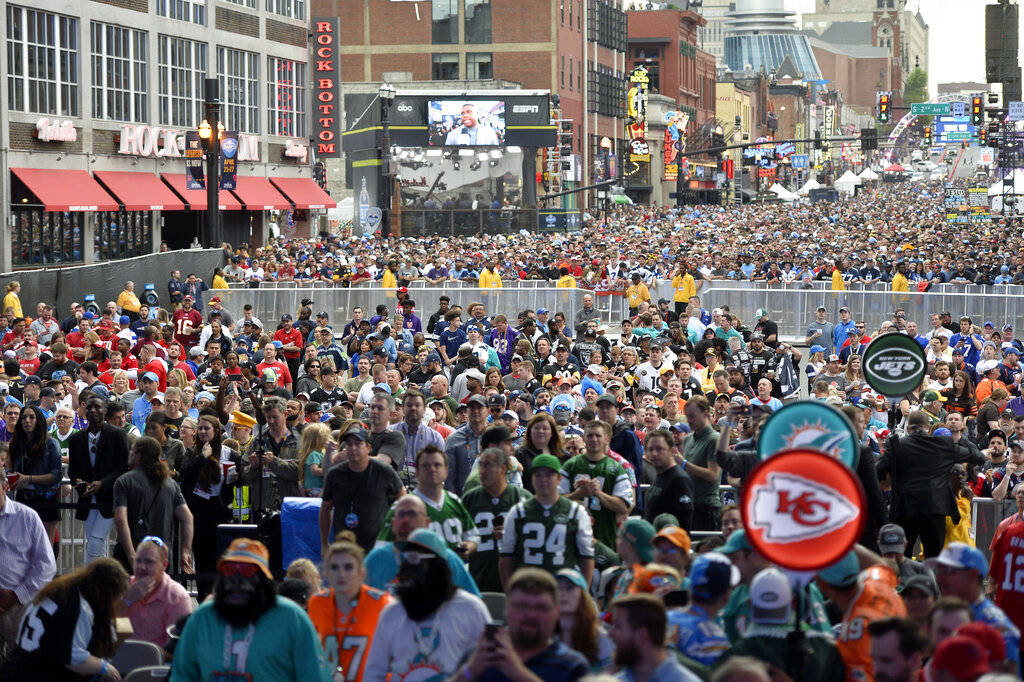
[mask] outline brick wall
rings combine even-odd
[[[291,45],[304,48],[307,44],[307,27],[300,25],[295,25],[272,19],[266,17],[265,22],[265,29],[264,33],[267,40]]]
[[[100,155],[114,155],[118,154],[119,144],[115,141],[115,137],[118,133],[114,131],[94,129],[92,136],[92,153]]]
[[[432,43],[432,30],[431,9],[429,3],[393,2],[389,0],[370,0],[370,44],[377,45],[401,44],[405,45],[428,44]],[[363,38],[361,27],[362,13],[361,3],[355,3],[360,16],[360,31],[355,44],[362,44]],[[417,10],[416,5],[420,5],[418,22],[416,18]],[[438,51],[443,51],[440,45]]]
[[[364,82],[364,55],[343,55],[338,60],[342,82]]]
[[[430,55],[425,53],[411,54],[403,54],[386,53],[371,55],[371,80],[381,80],[384,72],[395,71],[412,72],[414,80],[431,80],[432,72]],[[359,75],[355,80],[362,80],[360,68]],[[350,80],[350,76],[345,76],[346,80]]]
[[[526,89],[551,89],[557,91],[557,83],[551,83],[551,52],[494,52],[494,72],[496,77],[519,82]]]
[[[94,0],[94,1],[122,8],[144,13],[148,13],[148,0]]]
[[[550,19],[551,15],[551,5],[549,0],[492,0],[492,39],[494,43],[541,42],[553,41]],[[510,77],[496,70],[496,76],[504,78]]]
[[[216,21],[215,26],[217,29],[248,36],[258,38],[260,37],[260,29],[258,16],[251,14],[232,10],[222,7],[216,7]]]
[[[56,152],[62,151],[69,152],[81,152],[83,148],[82,141],[82,128],[78,127],[78,140],[74,142],[41,142],[35,136],[37,127],[31,123],[19,123],[11,121],[9,126],[10,145],[11,149]]]

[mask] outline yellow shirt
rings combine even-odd
[[[681,276],[675,276],[672,281],[672,285],[675,289],[674,298],[674,302],[688,302],[690,298],[696,295],[696,287],[695,280],[689,272]]]
[[[216,289],[228,289],[229,287],[225,279],[220,275],[215,275],[212,280],[211,288]]]
[[[842,291],[846,289],[845,284],[843,280],[841,271],[838,268],[833,270],[832,277],[832,285],[831,289],[834,291]]]
[[[957,499],[957,505],[960,516],[960,522],[954,526],[950,517],[946,516],[945,523],[946,530],[945,537],[945,546],[952,542],[962,542],[967,544],[972,547],[976,546],[975,540],[971,535],[972,521],[971,514],[972,504],[972,500],[965,495],[961,494]]]
[[[397,288],[397,279],[394,273],[388,269],[383,273],[382,284],[382,288],[388,289],[391,288]]]
[[[138,313],[141,305],[139,300],[135,293],[124,290],[120,294],[117,300],[117,304],[120,308],[134,313]]]
[[[648,288],[642,281],[636,285],[629,286],[626,291],[630,308],[637,308],[641,302],[651,300]]]
[[[569,275],[565,275],[558,280],[556,284],[556,288],[577,288],[577,281],[573,276]]]
[[[17,294],[11,291],[4,296],[3,303],[3,310],[5,311],[9,308],[13,308],[15,317],[24,317],[20,301],[20,300]]]
[[[503,288],[502,280],[497,272],[485,269],[480,272],[478,286],[481,288]]]
[[[902,273],[898,272],[892,277],[892,290],[896,292],[904,292],[909,291],[909,283],[906,277]]]

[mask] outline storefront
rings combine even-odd
[[[196,242],[208,208],[206,191],[185,188],[184,129],[96,121],[91,129],[79,127],[69,120],[57,122],[44,117],[33,123],[15,120],[12,113],[9,151],[5,170],[8,180],[11,231],[0,252],[0,268],[7,269],[91,263],[141,255],[159,250],[162,242],[172,249],[187,248]],[[219,190],[218,203],[226,242],[261,245],[275,232],[304,237],[319,230],[318,213],[336,204],[313,180],[304,142],[239,134],[237,183],[234,190]]]

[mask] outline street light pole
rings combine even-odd
[[[219,120],[220,107],[219,96],[219,81],[215,78],[205,78],[204,99],[205,120],[209,126],[210,131],[206,153],[207,203],[206,226],[206,233],[203,245],[208,246],[218,247],[223,239],[220,230],[219,192],[219,170],[220,136],[221,126]]]

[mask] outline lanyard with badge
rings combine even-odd
[[[252,674],[245,672],[247,660],[255,632],[255,624],[250,624],[243,639],[235,641],[232,627],[228,624],[225,631],[223,654],[223,671],[213,672],[211,676],[211,682],[253,682]],[[234,670],[230,661],[234,655],[236,664]]]

